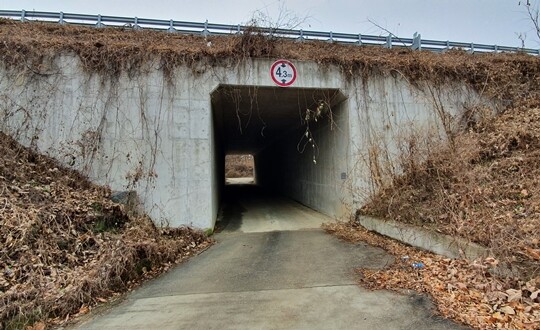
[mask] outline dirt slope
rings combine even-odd
[[[53,160],[21,146],[9,137],[0,132],[0,329],[20,328],[40,320],[50,323],[59,322],[74,314],[85,313],[93,306],[131,288],[140,281],[153,276],[196,253],[210,244],[204,234],[188,228],[157,230],[147,217],[128,214],[123,205],[111,203],[109,189],[91,184],[88,180],[77,173],[63,168]]]
[[[431,154],[427,162],[411,165],[405,175],[396,177],[392,185],[380,191],[359,213],[394,219],[431,228],[444,233],[464,237],[492,249],[494,255],[504,261],[511,262],[525,279],[540,277],[540,107],[523,105],[509,110],[495,119],[479,123],[463,134],[456,137],[454,145],[445,146]]]

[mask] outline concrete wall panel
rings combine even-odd
[[[97,183],[110,185],[113,190],[135,189],[141,198],[144,208],[157,223],[166,223],[173,226],[190,225],[201,228],[212,228],[216,219],[223,176],[224,141],[219,140],[224,129],[219,124],[219,116],[212,112],[211,94],[220,85],[275,87],[268,72],[273,60],[254,60],[223,67],[212,67],[202,64],[195,74],[192,68],[180,67],[172,74],[175,78],[171,85],[161,71],[150,63],[138,73],[113,77],[84,71],[76,55],[59,55],[51,65],[51,75],[42,75],[0,68],[0,128],[22,142],[59,159],[64,165],[80,170]],[[348,99],[339,107],[336,119],[337,129],[331,131],[325,122],[312,130],[318,144],[317,165],[310,150],[299,154],[296,145],[303,133],[296,130],[283,132],[280,139],[257,156],[256,172],[262,182],[311,207],[334,216],[346,216],[365,201],[379,184],[373,180],[374,163],[380,168],[382,182],[394,171],[399,171],[399,159],[408,138],[414,136],[421,141],[445,141],[445,126],[439,113],[442,108],[453,124],[464,107],[482,102],[476,94],[458,83],[441,87],[421,83],[414,86],[399,76],[380,76],[346,79],[338,68],[331,66],[321,67],[314,63],[297,62],[298,78],[293,87],[340,90]]]

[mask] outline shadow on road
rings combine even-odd
[[[226,184],[224,189],[220,211],[216,225],[215,232],[264,232],[280,230],[295,230],[320,228],[321,223],[334,221],[333,219],[325,215],[307,207],[293,200],[254,184]]]

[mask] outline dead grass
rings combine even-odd
[[[0,134],[0,329],[18,329],[39,321],[52,323],[64,321],[71,315],[87,312],[91,307],[133,287],[137,282],[160,273],[172,265],[196,253],[211,244],[203,233],[188,228],[168,229],[157,229],[149,218],[127,214],[123,206],[109,201],[110,190],[93,184],[77,173],[63,168],[55,161],[21,146],[8,136]]]
[[[405,175],[396,177],[391,185],[381,190],[359,213],[394,219],[434,229],[447,234],[460,236],[490,248],[497,257],[504,261],[511,262],[518,273],[525,278],[533,278],[540,275],[540,108],[533,104],[513,108],[491,121],[478,124],[467,132],[456,137],[455,146],[445,146],[431,154],[427,161],[406,169]]]
[[[526,99],[539,99],[540,87],[540,58],[524,54],[478,54],[472,55],[462,51],[451,51],[440,55],[426,51],[420,52],[397,48],[388,50],[381,47],[362,47],[317,41],[300,42],[266,37],[258,33],[256,28],[242,35],[220,36],[207,37],[166,33],[158,31],[140,30],[136,31],[122,28],[95,28],[31,22],[22,23],[4,19],[0,21],[0,57],[2,65],[8,68],[22,69],[39,74],[51,73],[51,61],[63,53],[77,54],[87,72],[99,72],[107,76],[117,77],[122,71],[132,75],[142,71],[149,66],[157,66],[172,76],[176,67],[186,65],[198,70],[205,64],[234,64],[252,58],[283,58],[313,61],[322,65],[337,65],[347,77],[360,76],[366,79],[373,73],[398,75],[407,79],[413,84],[423,81],[442,83],[459,81],[469,85],[482,94],[496,99],[520,102]]]

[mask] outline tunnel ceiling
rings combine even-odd
[[[216,137],[223,146],[225,154],[255,154],[263,149],[282,134],[302,126],[302,118],[305,114],[306,109],[315,109],[320,100],[324,100],[333,107],[347,98],[338,89],[320,89],[238,86],[225,85],[217,88],[211,95]]]

